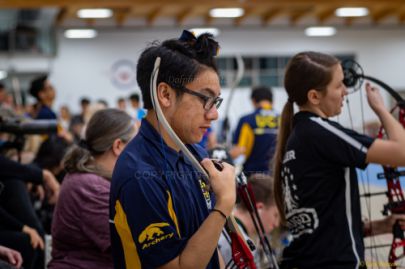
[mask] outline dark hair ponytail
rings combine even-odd
[[[287,66],[284,81],[284,85],[288,95],[288,100],[283,109],[281,117],[281,123],[277,139],[277,144],[274,159],[274,186],[276,203],[280,213],[281,222],[285,224],[284,199],[281,172],[287,141],[292,131],[292,126],[294,111],[294,101],[298,106],[302,106],[306,104],[308,100],[307,95],[310,90],[314,89],[321,92],[325,92],[328,85],[332,79],[333,70],[339,63],[338,59],[330,55],[317,52],[308,51],[296,54],[290,61]]]
[[[284,200],[281,173],[281,169],[287,141],[291,133],[292,129],[292,124],[294,112],[294,107],[292,102],[288,101],[284,106],[283,110],[282,110],[280,126],[277,137],[277,142],[276,149],[274,157],[274,194],[277,207],[279,211],[281,223],[283,224],[285,223]]]

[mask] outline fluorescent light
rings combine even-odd
[[[8,75],[6,71],[0,70],[0,80],[1,80],[7,77],[7,75]]]
[[[332,27],[309,27],[305,29],[305,34],[308,36],[332,36],[336,34],[336,28]]]
[[[367,8],[363,7],[342,7],[344,8],[339,8],[335,10],[335,15],[339,17],[358,17],[367,16],[369,12],[369,11]]]
[[[66,38],[93,38],[97,36],[97,31],[93,29],[68,29],[70,30],[66,30],[64,34]]]
[[[204,33],[209,33],[216,37],[220,34],[220,30],[217,28],[191,28],[193,29],[189,29],[189,31],[193,32],[196,37]]]
[[[107,18],[112,17],[113,13],[111,9],[80,9],[79,11],[78,9],[77,16],[80,18]]]
[[[209,11],[210,16],[212,17],[225,18],[230,18],[241,17],[243,14],[244,16],[244,9],[240,8],[214,8]]]

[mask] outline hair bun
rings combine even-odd
[[[194,46],[197,56],[197,58],[202,59],[211,58],[215,56],[217,56],[219,50],[219,46],[218,42],[213,39],[213,35],[208,33],[205,33],[198,36]]]
[[[193,55],[192,57],[200,63],[214,68],[215,71],[217,71],[216,65],[214,60],[214,56],[217,56],[219,50],[219,46],[218,42],[214,40],[213,35],[209,33],[204,33],[200,35],[196,38],[194,34],[187,30],[183,30],[183,31],[178,41],[180,41],[184,49],[177,48],[177,50],[182,52],[183,54],[188,55],[185,50],[189,51]],[[167,46],[166,41],[165,44]]]
[[[172,51],[176,52],[176,51],[188,57],[193,58],[195,57],[195,53],[193,48],[192,45],[189,45],[185,46],[184,43],[180,42],[178,41],[180,40],[173,39],[169,39],[171,40],[167,40],[162,43],[162,47],[164,47]],[[190,44],[188,41],[186,44]]]

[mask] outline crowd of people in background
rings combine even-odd
[[[197,37],[185,30],[180,38],[153,44],[142,52],[137,68],[137,80],[143,97],[136,93],[118,99],[113,109],[103,100],[80,99],[80,112],[74,115],[68,105],[62,105],[57,112],[53,106],[57,92],[46,75],[33,79],[27,92],[35,99],[35,103],[25,106],[17,105],[4,85],[0,82],[0,124],[40,120],[47,120],[51,128],[44,134],[27,135],[5,128],[0,134],[0,268],[50,269],[89,268],[215,268],[232,263],[231,239],[223,226],[234,216],[244,238],[259,246],[252,252],[257,268],[273,268],[261,233],[273,236],[274,252],[281,261],[281,268],[365,268],[363,237],[390,232],[394,223],[405,230],[405,215],[394,215],[375,222],[361,220],[359,194],[354,169],[366,167],[368,163],[405,165],[403,129],[386,110],[377,89],[366,84],[368,103],[388,129],[389,141],[374,139],[347,129],[327,118],[340,114],[347,90],[343,82],[343,72],[339,61],[334,56],[313,52],[299,53],[288,63],[285,82],[288,99],[281,115],[274,110],[272,89],[265,86],[252,87],[251,98],[254,111],[241,117],[234,131],[232,142],[222,155],[217,151],[221,146],[210,123],[219,118],[218,109],[222,102],[220,82],[215,60],[219,45],[209,33]],[[150,91],[150,81],[157,56],[162,59],[155,90],[165,118],[180,140],[187,144],[185,151],[163,127]],[[255,198],[248,204],[237,198],[237,176],[247,175],[247,185]],[[186,156],[188,149],[207,173],[207,179]],[[263,225],[261,232],[252,219],[252,205]],[[51,235],[52,245],[46,245],[45,235]],[[51,258],[44,250],[52,247]],[[190,80],[172,80],[184,76]],[[294,103],[300,111],[294,114]],[[234,169],[233,162],[242,169]]]
[[[93,227],[98,227],[103,215],[99,212],[104,212],[106,222],[100,232],[106,236],[99,238],[100,234],[93,229],[94,237],[87,242],[83,242],[83,247],[99,243],[97,251],[101,253],[109,250],[108,209],[109,179],[114,165],[114,160],[125,145],[135,134],[145,113],[141,106],[140,96],[135,93],[122,100],[130,104],[126,111],[119,110],[117,101],[117,109],[109,108],[107,102],[100,100],[93,102],[84,96],[80,101],[80,113],[73,115],[68,105],[62,105],[56,113],[54,102],[57,92],[45,75],[32,80],[28,92],[35,100],[35,104],[29,104],[24,107],[15,103],[13,96],[6,88],[4,84],[0,82],[0,114],[1,122],[33,122],[37,120],[47,120],[57,122],[57,132],[43,135],[28,135],[20,136],[10,132],[0,132],[0,268],[45,268],[45,235],[55,235],[56,240],[53,241],[56,246],[53,251],[55,257],[49,265],[62,268],[64,263],[71,264],[70,258],[75,261],[75,254],[61,261],[59,256],[70,247],[64,236],[65,226],[65,218],[59,219],[68,212],[78,212],[76,208],[68,209],[77,198],[76,193],[87,195],[91,191],[98,200],[93,201],[94,207],[85,201],[88,212],[92,212],[94,217]],[[74,247],[80,254],[80,241],[88,229],[83,226],[89,224],[84,217],[77,216],[82,223],[70,228],[78,233],[75,238],[71,233],[65,237],[74,241]],[[83,141],[87,138],[90,148],[83,148]],[[83,268],[88,268],[84,259]],[[105,268],[113,268],[111,263]],[[93,220],[89,213],[88,220]],[[104,208],[99,208],[104,202]]]
[[[31,268],[45,268],[45,234],[52,235],[52,258],[47,257],[48,268],[87,268],[92,267],[113,268],[111,257],[111,248],[108,225],[108,200],[110,188],[110,180],[115,161],[125,145],[137,132],[146,113],[139,94],[134,93],[125,98],[118,98],[115,108],[109,108],[108,103],[102,100],[92,101],[85,96],[79,100],[80,112],[72,115],[69,105],[61,105],[57,111],[54,104],[57,92],[46,75],[32,80],[28,93],[35,98],[35,103],[22,107],[14,104],[12,95],[0,82],[0,116],[5,119],[24,121],[35,120],[53,120],[58,122],[58,132],[45,135],[26,135],[24,141],[24,149],[19,153],[6,145],[15,138],[12,133],[0,133],[1,145],[0,166],[9,168],[2,170],[0,183],[4,190],[0,194],[0,252],[1,268]],[[218,146],[216,132],[210,126],[199,143],[206,151]],[[261,194],[259,200],[259,208],[274,208],[272,194]],[[271,227],[268,232],[278,225],[278,217],[271,218]],[[252,150],[240,144],[240,156]],[[270,89],[262,88],[266,93],[271,95]],[[252,102],[258,102],[254,97],[252,92]],[[248,234],[252,237],[250,224]],[[21,164],[16,160],[21,157]],[[243,213],[243,208],[236,211]],[[241,219],[245,219],[241,213]],[[250,156],[255,155],[253,151]]]

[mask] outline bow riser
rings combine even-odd
[[[405,214],[405,200],[404,195],[400,181],[400,176],[404,175],[403,171],[400,172],[396,167],[383,166],[384,173],[384,177],[387,182],[387,193],[388,203],[384,205],[383,214],[388,215],[389,213],[394,214]],[[393,227],[393,239],[390,250],[388,260],[390,265],[392,269],[397,269],[396,262],[397,261],[405,256],[405,241],[404,232],[401,228],[398,222],[396,222]],[[405,129],[405,110],[402,104],[398,104],[392,111],[392,112],[398,107],[400,107],[398,114],[400,123]],[[384,136],[384,130],[382,126],[377,136],[377,137],[383,140]],[[400,254],[396,254],[399,249],[401,252]]]

